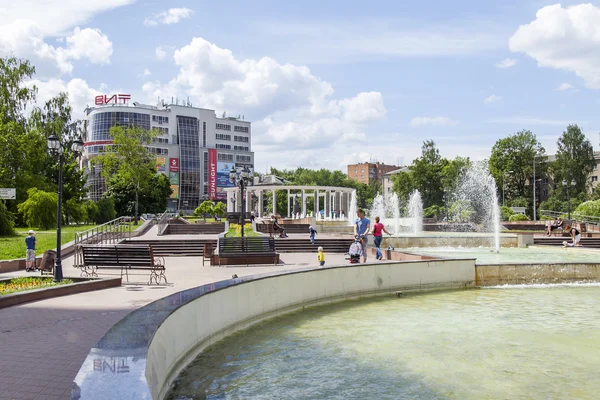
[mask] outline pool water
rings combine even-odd
[[[600,284],[573,284],[555,286],[539,285],[528,288],[514,287],[431,293],[397,298],[392,296],[345,302],[334,305],[312,308],[275,319],[234,335],[215,345],[202,354],[179,376],[167,398],[172,399],[519,399],[597,399],[600,392],[600,306]]]
[[[475,248],[471,247],[415,247],[413,248],[397,249],[397,251],[437,256],[447,258],[477,258],[476,264],[506,264],[573,263],[596,263],[600,262],[600,251],[595,249],[577,248],[547,247],[511,248],[501,248],[497,254],[488,247]]]

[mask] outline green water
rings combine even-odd
[[[485,247],[478,248],[468,247],[425,247],[421,248],[415,247],[416,248],[397,249],[397,251],[437,256],[449,258],[476,258],[478,264],[516,264],[525,263],[529,264],[534,263],[596,263],[600,261],[600,253],[597,249],[575,248],[551,247],[511,248],[501,248],[499,253],[494,252]]]
[[[309,309],[270,321],[222,341],[197,358],[178,378],[168,399],[598,399],[600,395],[600,313],[600,284],[583,285],[499,288],[411,295],[403,298],[390,297],[346,302],[336,305]]]

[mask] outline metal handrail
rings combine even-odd
[[[589,216],[578,214],[580,213],[571,212],[571,220],[588,224],[596,225],[600,225],[600,217],[593,216]],[[563,217],[567,213],[563,212],[547,210],[540,210],[540,215],[546,215],[555,218],[559,217]]]
[[[74,258],[75,266],[81,266],[83,263],[83,256],[80,250],[80,246],[84,244],[113,244],[121,242],[124,239],[131,239],[131,224],[130,226],[131,217],[120,217],[103,224],[75,234],[75,253]]]
[[[170,219],[170,214],[168,210],[166,210],[157,221],[158,231],[158,236],[163,235],[168,225],[169,217]]]

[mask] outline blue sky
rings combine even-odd
[[[309,167],[341,168],[348,163],[369,160],[408,164],[419,155],[423,140],[434,139],[444,157],[467,156],[476,159],[487,158],[494,141],[522,129],[532,129],[549,153],[555,152],[556,141],[568,123],[578,123],[596,148],[599,143],[598,93],[600,77],[600,3],[529,1],[435,1],[403,2],[381,1],[226,2],[191,1],[89,0],[82,4],[76,0],[0,0],[0,54],[31,58],[39,72],[35,80],[41,101],[65,89],[79,114],[97,93],[130,92],[136,101],[151,103],[160,97],[189,97],[194,105],[246,116],[253,124],[253,145],[257,171],[272,166],[280,168]]]

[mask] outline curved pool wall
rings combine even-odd
[[[392,263],[360,264],[325,268],[311,268],[251,276],[217,282],[173,294],[132,312],[113,327],[89,353],[73,383],[72,399],[103,399],[112,398],[163,399],[175,378],[203,349],[233,333],[263,320],[294,311],[304,307],[398,291],[425,291],[470,288],[475,284],[475,259],[455,260],[427,260]]]

